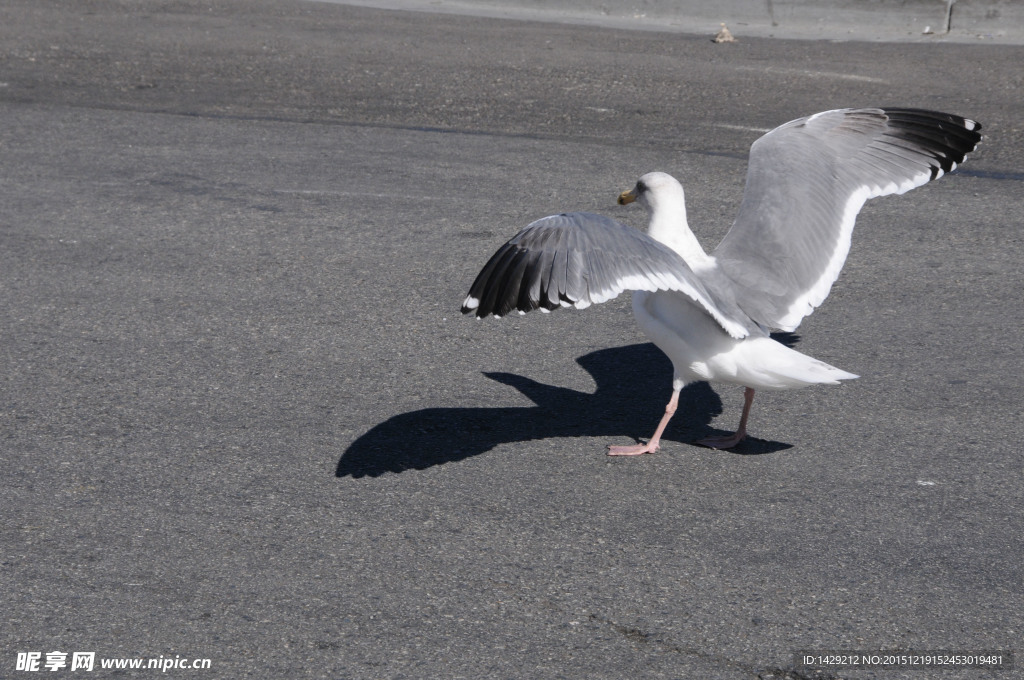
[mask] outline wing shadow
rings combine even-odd
[[[376,477],[389,472],[398,473],[458,461],[487,452],[499,444],[562,437],[650,437],[670,394],[671,362],[651,343],[595,351],[578,358],[576,362],[592,376],[597,386],[593,394],[546,384],[511,373],[484,373],[488,378],[516,388],[537,405],[530,407],[464,408],[429,408],[396,415],[357,438],[342,455],[335,470],[338,477]],[[681,392],[679,408],[662,438],[679,442],[692,441],[709,433],[709,423],[722,412],[721,400],[706,382],[689,385]],[[785,449],[791,445],[750,438],[731,452],[745,455],[768,453]]]

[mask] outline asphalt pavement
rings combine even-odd
[[[1024,148],[1022,47],[985,42],[844,42],[758,38],[717,45],[708,36],[291,1],[4,0],[0,19],[0,677],[347,678],[1014,678],[1021,670],[802,669],[793,665],[796,651],[1019,651],[1024,626],[1024,493],[1021,485]],[[949,111],[981,120],[987,138],[961,170],[905,195],[871,201],[860,215],[849,260],[829,299],[790,338],[801,351],[862,377],[844,385],[758,395],[750,422],[751,439],[733,451],[712,451],[689,443],[736,426],[742,390],[699,384],[688,387],[659,454],[610,460],[603,447],[651,435],[670,392],[670,366],[635,327],[626,296],[595,308],[477,322],[457,310],[477,270],[498,246],[532,219],[563,210],[589,210],[642,227],[643,211],[614,204],[618,193],[655,168],[682,178],[692,226],[708,248],[725,232],[741,198],[748,146],[768,128],[819,110],[860,105],[915,106]],[[169,670],[100,668],[119,658],[175,662]],[[70,670],[74,653],[94,653],[94,671]]]

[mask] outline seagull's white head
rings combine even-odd
[[[678,252],[692,268],[700,267],[708,259],[696,238],[689,228],[687,221],[684,192],[680,183],[672,176],[662,172],[652,172],[641,176],[634,188],[619,195],[618,202],[623,205],[636,202],[644,206],[649,212],[648,234],[656,240],[669,246]]]
[[[665,172],[652,172],[644,175],[639,179],[633,189],[623,192],[618,199],[619,204],[624,205],[635,201],[642,205],[651,213],[652,217],[657,213],[665,211],[670,211],[677,214],[681,211],[685,221],[685,200],[683,188],[675,178]]]

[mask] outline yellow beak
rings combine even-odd
[[[623,192],[619,195],[618,200],[619,205],[626,205],[635,201],[637,197],[635,189],[631,189]]]

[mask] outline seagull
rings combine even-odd
[[[616,298],[622,291],[632,291],[632,309],[639,327],[673,364],[672,394],[655,432],[646,443],[608,447],[608,455],[631,456],[657,452],[663,432],[677,408],[680,391],[688,383],[704,380],[736,384],[745,387],[741,419],[735,433],[701,439],[697,444],[717,449],[733,448],[744,440],[755,390],[787,390],[859,377],[789,348],[769,336],[772,329],[792,331],[825,300],[846,259],[857,214],[867,199],[909,191],[954,170],[982,140],[980,123],[957,115],[912,108],[850,108],[822,112],[783,124],[756,140],[751,147],[744,193],[735,222],[712,253],[706,253],[687,224],[683,186],[663,171],[647,173],[618,197],[619,204],[639,203],[650,213],[646,234],[602,215],[580,212],[562,213],[534,221],[499,248],[476,277],[460,310],[479,318],[572,306],[581,309]]]

